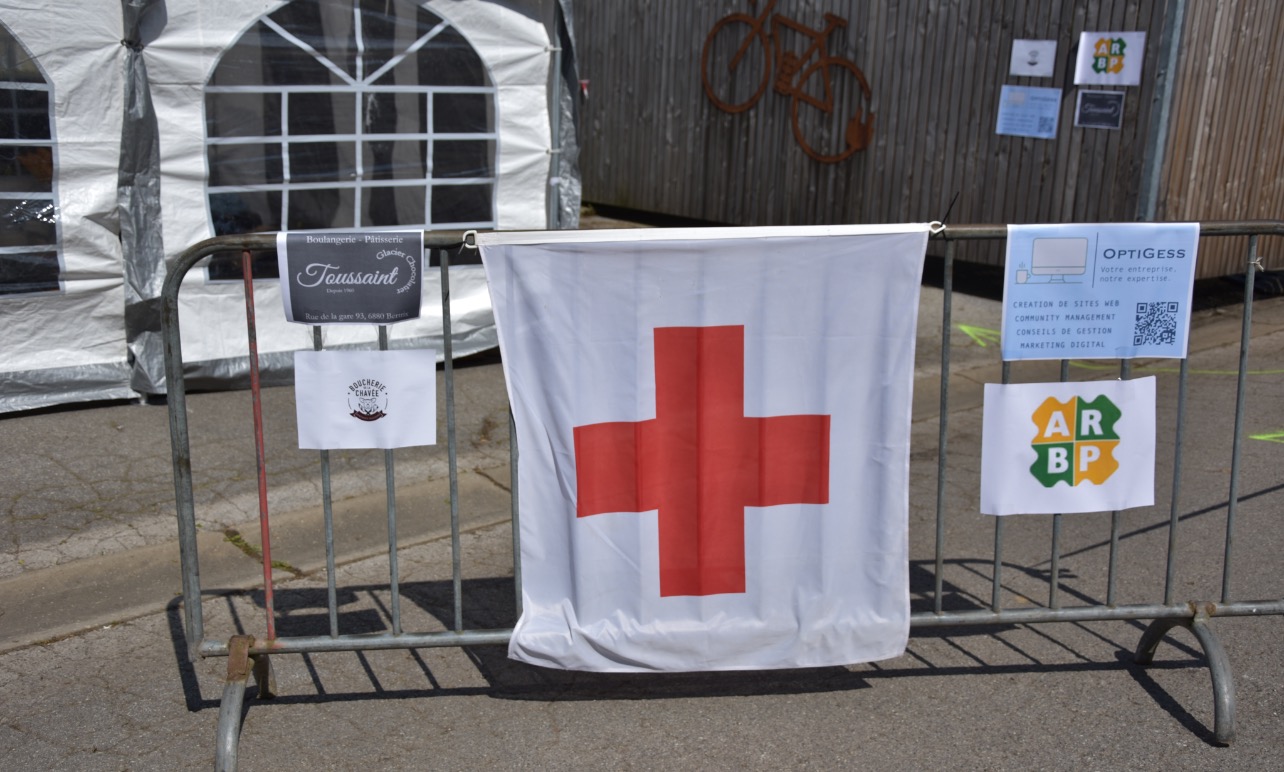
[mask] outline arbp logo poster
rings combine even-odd
[[[1074,81],[1075,85],[1100,85],[1133,86],[1140,85],[1142,66],[1145,55],[1146,33],[1137,31],[1113,31],[1101,32],[1083,31],[1080,35],[1075,66]]]
[[[1005,268],[1001,348],[1004,360],[1070,359],[1179,358],[1186,357],[1199,228],[1197,223],[1130,224],[1009,225]]]
[[[282,233],[276,237],[283,303],[288,321],[306,324],[389,324],[419,318],[422,292],[423,231],[372,231],[368,232]]]
[[[982,452],[981,513],[995,515],[1068,513],[1119,510],[1153,504],[1155,453],[1155,381],[1154,376],[1124,381],[998,385],[985,385]]]

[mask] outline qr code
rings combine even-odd
[[[1053,132],[1055,129],[1054,119],[1050,117],[1038,117],[1037,130],[1040,134],[1045,134]]]
[[[1133,345],[1171,345],[1176,342],[1179,302],[1139,302],[1136,306],[1136,312]]]

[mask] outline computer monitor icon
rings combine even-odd
[[[1086,271],[1088,243],[1088,238],[1038,238],[1033,241],[1032,259],[1030,274],[1034,276],[1050,276],[1050,282],[1064,282],[1066,276],[1083,275]]]

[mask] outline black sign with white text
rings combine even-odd
[[[423,247],[423,231],[372,231],[367,232],[307,233],[280,233],[277,238],[278,258],[284,307],[287,321],[305,324],[389,324],[418,318],[420,314]]]
[[[1080,90],[1078,94],[1074,125],[1083,128],[1120,129],[1122,125],[1125,92],[1117,91],[1094,91]]]

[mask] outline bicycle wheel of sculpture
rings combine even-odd
[[[850,61],[837,57],[829,57],[814,64],[801,74],[791,102],[791,122],[796,141],[811,158],[826,163],[838,162],[867,147],[872,141],[874,118],[871,108],[872,92],[862,72]]]
[[[768,39],[753,17],[746,14],[732,14],[716,22],[704,43],[701,59],[702,81],[708,98],[720,109],[729,113],[738,113],[751,108],[764,94],[770,80],[772,52]]]

